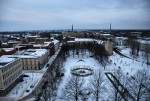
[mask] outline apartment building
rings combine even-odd
[[[3,55],[5,56],[1,56],[0,59],[0,96],[4,96],[9,93],[9,92],[12,88],[16,86],[16,85],[19,81],[21,78],[22,70],[22,66],[21,59],[17,57],[14,57],[10,55]]]
[[[15,54],[15,56],[21,58],[21,59],[23,70],[38,70],[42,69],[42,68],[48,60],[48,56],[49,52],[45,49],[27,49],[29,50],[21,51]]]

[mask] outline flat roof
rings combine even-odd
[[[94,41],[94,39],[88,38],[75,38],[75,41],[86,41],[84,42],[88,41],[92,41],[90,42]]]
[[[4,55],[0,57],[0,68],[9,63],[17,59],[19,58],[14,56],[13,58],[11,55]]]
[[[59,42],[58,40],[53,40],[52,42],[55,44]]]
[[[88,38],[75,38],[75,41],[66,41],[70,43],[77,42],[94,42],[95,40],[98,44],[102,44],[106,41],[99,40]]]
[[[18,50],[15,55],[18,56],[19,55],[24,58],[31,58],[35,57],[33,58],[39,57],[46,53],[48,51],[45,49],[30,49],[26,50],[27,51],[23,50],[18,52]]]
[[[0,48],[0,50],[3,50],[7,52],[14,50],[16,49],[13,48]]]
[[[150,44],[150,41],[146,40],[139,39],[138,42],[142,43],[143,44]]]

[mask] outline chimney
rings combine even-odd
[[[72,33],[73,31],[73,23],[72,25]]]
[[[110,29],[109,30],[111,34],[111,22],[110,24]]]

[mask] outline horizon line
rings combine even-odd
[[[22,32],[35,31],[70,31],[73,29],[67,29],[63,28],[65,29],[40,29],[26,30],[18,30],[4,31],[0,31],[0,33],[5,32]],[[126,29],[121,28],[123,29],[119,28],[121,29],[117,28],[119,29],[115,28],[113,30],[112,28],[111,31],[116,30],[150,30],[150,27],[149,29],[145,28],[146,29],[142,28],[141,29],[137,28],[138,29],[135,28],[131,29],[131,28],[128,29],[124,28]],[[93,28],[89,29],[91,28],[87,29],[74,29],[74,31],[81,30],[85,31],[90,30],[110,30],[109,28],[105,29],[107,28],[101,29],[96,28],[92,29]]]

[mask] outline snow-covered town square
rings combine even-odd
[[[78,54],[80,55],[74,55],[73,57],[73,51],[69,51],[69,55],[66,60],[66,61],[63,66],[64,70],[64,77],[62,77],[60,82],[61,82],[58,87],[56,100],[59,101],[65,101],[68,99],[69,101],[77,99],[83,101],[92,101],[95,99],[99,99],[99,101],[112,101],[111,99],[115,100],[116,98],[122,100],[124,99],[123,96],[128,96],[126,94],[128,94],[132,95],[130,96],[129,96],[128,100],[134,101],[137,96],[135,92],[139,90],[139,89],[143,89],[142,90],[138,92],[140,93],[140,98],[143,98],[150,97],[148,89],[147,90],[144,86],[145,83],[145,86],[149,86],[150,82],[150,70],[145,63],[143,64],[141,63],[143,62],[137,59],[134,60],[131,58],[124,57],[119,55],[114,52],[112,56],[108,57],[108,62],[104,68],[99,61],[95,59],[89,51],[85,50],[85,52],[81,53]],[[92,75],[86,76],[84,77],[80,75],[76,76],[72,75],[71,70],[74,68],[85,68],[87,67],[93,69],[94,73]],[[123,48],[121,52],[126,55],[128,56],[129,50],[128,48]],[[124,95],[121,95],[126,89],[127,91],[125,95],[125,92]],[[111,79],[109,80],[106,75],[110,73],[111,74],[107,76]],[[120,83],[117,83],[118,81],[115,81],[115,79],[119,80]],[[140,88],[141,83],[143,86]],[[133,94],[135,94],[133,99]],[[116,90],[115,86],[116,87],[118,88]],[[86,70],[82,70],[85,71],[86,73]],[[115,78],[112,77],[115,76]]]

